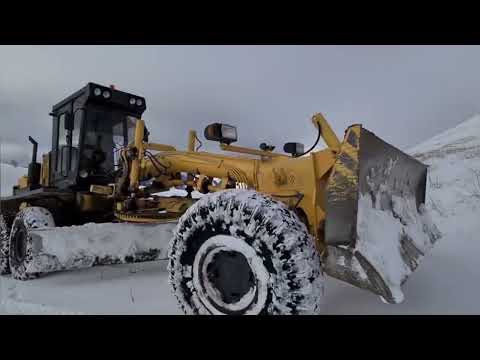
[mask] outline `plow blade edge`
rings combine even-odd
[[[327,215],[325,227],[325,240],[327,247],[324,259],[325,271],[329,275],[379,295],[388,303],[400,303],[403,299],[401,286],[415,270],[422,259],[440,237],[440,233],[431,220],[425,208],[427,166],[385,142],[372,133],[358,125],[353,125],[347,131],[327,186]]]

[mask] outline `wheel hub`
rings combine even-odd
[[[224,235],[216,235],[207,240],[200,248],[196,254],[193,266],[193,283],[199,299],[211,314],[258,314],[263,308],[266,302],[269,276],[261,258],[256,254],[255,250],[241,239]]]
[[[27,239],[27,235],[25,230],[24,229],[20,229],[15,233],[14,240],[14,259],[15,259],[17,263],[22,263],[24,260],[26,256],[27,245],[26,243]]]
[[[213,256],[212,260],[207,267],[207,277],[210,282],[221,295],[224,302],[230,304],[238,302],[256,285],[254,276],[246,258],[240,252],[232,251],[219,251]]]

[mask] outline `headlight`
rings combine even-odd
[[[230,125],[215,123],[206,127],[205,130],[204,135],[207,140],[216,141],[227,144],[237,141],[237,134],[236,127]]]
[[[138,106],[142,106],[143,104],[143,103],[142,99],[137,99],[136,102],[137,107]]]
[[[100,96],[102,92],[100,88],[95,88],[94,91],[94,95],[96,96]]]
[[[82,178],[87,178],[89,176],[89,172],[86,170],[82,170],[79,172],[79,176]]]
[[[103,93],[103,97],[106,99],[107,99],[111,97],[111,93],[110,92],[105,90]]]
[[[284,152],[291,154],[292,156],[296,156],[304,153],[304,145],[300,143],[295,143],[291,142],[293,143],[286,143],[284,146]]]
[[[134,98],[130,98],[129,102],[131,106],[132,105],[135,105],[136,101],[136,99]]]
[[[221,129],[221,133],[223,138],[233,142],[237,141],[237,134],[236,127],[228,125],[222,124]]]

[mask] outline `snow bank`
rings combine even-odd
[[[480,144],[480,114],[478,114],[454,127],[443,132],[420,144],[411,148],[408,152],[417,158],[433,158],[442,159],[447,155],[453,153],[463,153],[462,157],[479,158],[480,152],[474,154],[478,156],[469,156],[471,155],[469,150],[479,150]]]

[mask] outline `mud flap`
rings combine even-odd
[[[331,276],[379,295],[388,303],[398,303],[404,300],[401,286],[415,270],[422,259],[440,237],[440,232],[432,222],[424,206],[426,188],[427,166],[383,141],[360,125],[355,125],[348,128],[327,185],[327,216],[325,226],[325,241],[328,249],[324,254],[324,262],[325,272]]]

